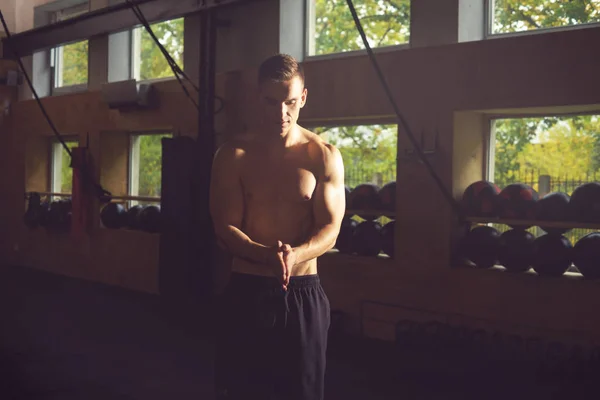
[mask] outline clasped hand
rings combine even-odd
[[[269,262],[275,276],[281,283],[284,290],[286,290],[289,283],[292,271],[296,263],[296,254],[293,248],[288,244],[284,244],[280,241],[278,241],[276,246],[271,247],[272,253]]]

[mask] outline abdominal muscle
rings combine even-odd
[[[275,246],[278,240],[293,247],[298,246],[306,240],[311,232],[313,225],[312,202],[294,203],[279,203],[277,206],[261,200],[260,204],[247,202],[242,230],[251,240],[266,246]],[[266,265],[252,263],[242,259],[233,258],[232,271],[242,273],[265,276],[274,276],[273,269]],[[295,265],[292,271],[292,276],[308,275],[317,273],[317,263],[314,259],[303,263]]]

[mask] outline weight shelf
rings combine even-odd
[[[549,228],[579,229],[600,230],[600,223],[588,223],[565,221],[551,221],[533,220],[511,219],[476,217],[467,217],[466,221],[473,223],[491,223],[518,226],[533,226]]]
[[[377,216],[383,216],[391,218],[395,218],[396,217],[396,213],[391,211],[383,210],[374,210],[370,209],[366,210],[352,209],[347,209],[345,212],[346,215],[354,215]]]

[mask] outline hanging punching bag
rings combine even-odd
[[[162,295],[172,300],[190,302],[197,302],[207,297],[212,290],[212,268],[211,261],[202,255],[205,244],[203,229],[207,228],[201,220],[198,209],[202,207],[198,198],[199,164],[197,160],[197,142],[189,137],[162,138],[162,161],[161,206],[162,226],[160,234],[159,261],[159,290]]]

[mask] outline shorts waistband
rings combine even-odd
[[[319,275],[315,274],[310,274],[312,275],[294,276],[290,277],[289,287],[314,287],[320,285],[320,280]]]
[[[236,272],[232,272],[231,277],[231,283],[235,285],[241,284],[251,286],[256,289],[260,289],[262,288],[266,289],[279,288],[280,286],[279,282],[273,277],[248,274]],[[320,285],[320,278],[318,274],[310,274],[312,275],[294,276],[290,277],[290,282],[288,286],[289,289],[297,288],[316,287]]]

